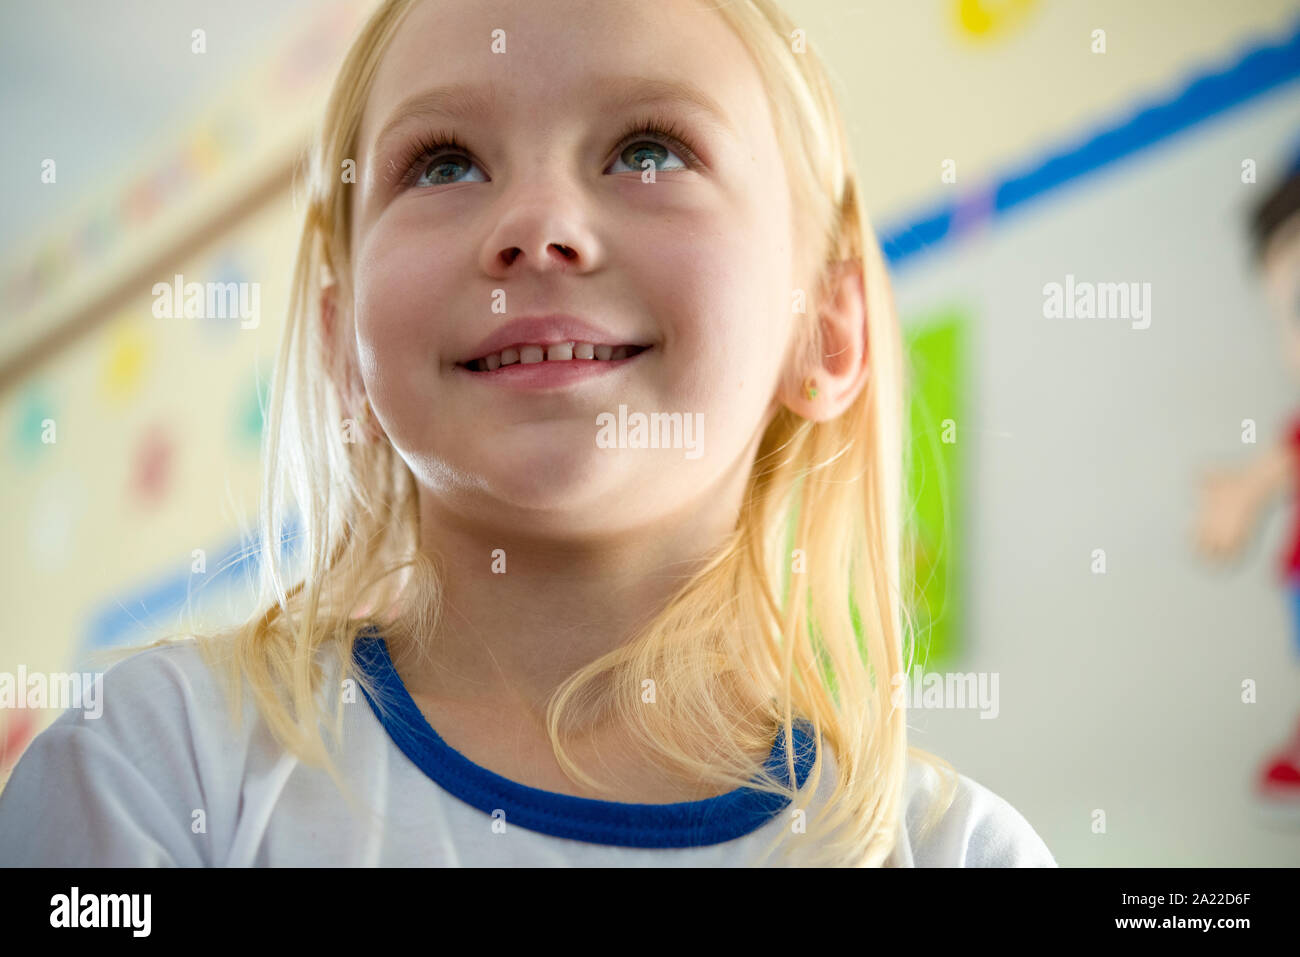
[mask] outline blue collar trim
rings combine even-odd
[[[757,830],[789,805],[789,799],[745,787],[708,799],[668,804],[647,804],[615,802],[571,796],[522,785],[472,762],[443,741],[416,706],[393,666],[385,640],[372,630],[358,635],[352,652],[358,667],[372,680],[386,707],[380,708],[363,687],[363,692],[382,726],[402,752],[435,783],[459,799],[488,814],[501,810],[508,823],[550,835],[598,844],[653,848],[704,846],[729,841]],[[815,759],[811,724],[802,718],[794,723],[796,781],[802,789]],[[784,735],[778,733],[765,767],[781,782],[786,782]]]

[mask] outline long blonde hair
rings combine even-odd
[[[829,745],[838,771],[831,796],[805,829],[782,828],[766,854],[783,847],[809,864],[876,866],[887,862],[899,834],[908,756],[951,770],[945,761],[908,746],[904,707],[892,690],[914,655],[902,568],[906,544],[901,541],[905,367],[899,323],[879,242],[862,212],[858,178],[828,76],[812,48],[792,49],[796,27],[772,0],[725,0],[715,8],[745,44],[760,69],[805,235],[801,247],[817,277],[810,304],[828,293],[827,277],[837,264],[860,266],[864,280],[870,373],[865,387],[843,415],[814,423],[780,407],[762,437],[735,530],[703,569],[625,644],[583,667],[556,690],[546,709],[548,732],[559,763],[573,779],[604,789],[568,756],[563,742],[588,720],[626,729],[657,765],[728,790],[748,786],[799,800],[791,748],[783,780],[763,773],[752,758],[802,718],[812,726],[816,760],[806,788],[817,789]],[[384,0],[361,29],[342,64],[305,164],[305,212],[287,316],[267,414],[260,527],[263,555],[258,612],[236,627],[197,638],[206,660],[226,678],[236,721],[245,682],[266,724],[281,744],[306,764],[325,768],[353,801],[330,753],[341,737],[343,709],[339,687],[322,681],[322,657],[374,694],[366,675],[352,663],[353,643],[362,627],[378,628],[395,657],[425,655],[442,611],[437,552],[420,550],[416,480],[368,411],[353,350],[330,345],[351,340],[351,316],[340,309],[341,328],[327,335],[322,318],[322,291],[333,283],[338,303],[351,303],[350,196],[340,172],[355,153],[361,114],[382,56],[414,0]],[[796,318],[797,355],[816,358],[822,349],[815,307]],[[299,568],[290,581],[281,539],[297,502]],[[674,691],[649,708],[641,704],[641,682],[647,675]],[[925,822],[930,826],[951,803],[952,782]],[[792,550],[802,550],[803,570],[791,570]],[[760,703],[737,718],[734,703]],[[333,709],[332,733],[321,720]]]

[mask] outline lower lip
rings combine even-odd
[[[652,351],[651,346],[632,356],[617,360],[576,359],[566,360],[546,360],[527,364],[516,362],[490,371],[476,372],[459,365],[453,367],[457,373],[485,383],[523,390],[541,390],[562,387],[606,374],[625,367]]]

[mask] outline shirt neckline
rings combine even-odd
[[[363,693],[381,725],[400,750],[431,780],[459,799],[488,814],[504,811],[506,823],[549,835],[599,844],[652,848],[705,846],[732,840],[752,832],[777,816],[790,802],[787,798],[747,787],[702,800],[662,804],[625,803],[573,796],[526,786],[480,766],[450,746],[434,730],[410,696],[392,662],[385,640],[373,629],[357,635],[353,651],[354,662],[373,683],[385,706],[381,708],[363,686]],[[796,781],[802,789],[816,757],[811,725],[803,718],[793,722]],[[782,783],[788,782],[784,734],[778,733],[765,767]]]

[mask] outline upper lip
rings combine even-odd
[[[507,348],[525,345],[539,345],[546,346],[570,342],[583,342],[595,345],[647,345],[647,343],[613,334],[590,322],[570,315],[553,314],[544,316],[530,316],[513,320],[495,330],[475,346],[472,352],[458,360],[461,365],[494,354]]]

